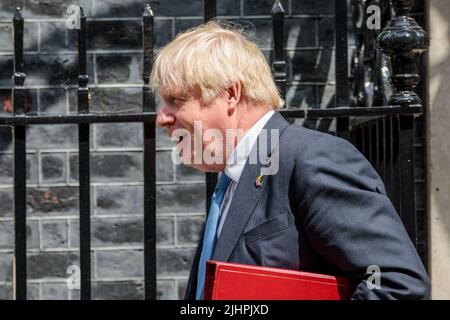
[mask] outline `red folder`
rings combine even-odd
[[[327,275],[282,269],[213,261],[207,261],[204,299],[207,300],[345,300],[350,298],[355,288],[350,281],[344,278]]]

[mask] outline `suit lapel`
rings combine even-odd
[[[255,208],[262,193],[266,191],[267,185],[264,181],[267,177],[263,177],[263,181],[262,187],[257,187],[255,183],[256,179],[260,174],[261,167],[267,164],[273,151],[277,147],[277,143],[271,145],[271,129],[277,129],[280,136],[282,132],[289,124],[277,111],[269,120],[264,127],[268,135],[260,134],[251,152],[255,158],[250,155],[247,161],[239,181],[230,206],[219,238],[216,245],[212,260],[223,261],[228,261],[229,258],[243,231],[244,227]],[[260,144],[260,139],[267,139],[267,146],[266,150],[271,150],[266,157],[261,158],[253,153],[258,153],[258,147]],[[249,159],[257,159],[256,164],[249,164]]]

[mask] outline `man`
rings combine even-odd
[[[210,22],[181,34],[159,52],[152,71],[151,80],[162,100],[156,123],[167,130],[172,139],[178,139],[177,147],[183,163],[204,171],[220,172],[204,232],[195,256],[186,291],[185,299],[203,299],[205,263],[207,259],[290,269],[345,276],[358,282],[352,299],[427,299],[429,292],[429,278],[392,204],[388,198],[382,181],[368,161],[348,141],[325,134],[288,124],[276,110],[283,104],[272,78],[270,69],[261,51],[241,33],[214,22]],[[371,266],[376,266],[381,273],[380,287],[367,285]]]

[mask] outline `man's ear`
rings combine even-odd
[[[241,83],[239,82],[235,82],[227,88],[227,94],[228,92],[227,99],[229,110],[228,108],[229,113],[232,113],[241,100]]]

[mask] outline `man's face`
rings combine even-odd
[[[223,171],[225,167],[225,162],[227,154],[226,138],[226,129],[231,129],[235,128],[234,118],[228,114],[228,106],[226,94],[215,99],[211,104],[207,105],[203,102],[199,90],[193,90],[189,92],[176,91],[169,94],[163,88],[159,88],[159,94],[161,98],[161,104],[158,111],[156,121],[157,125],[165,128],[172,140],[177,141],[177,146],[181,159],[184,164],[204,171],[213,172]],[[208,161],[207,157],[216,159],[215,163]]]

